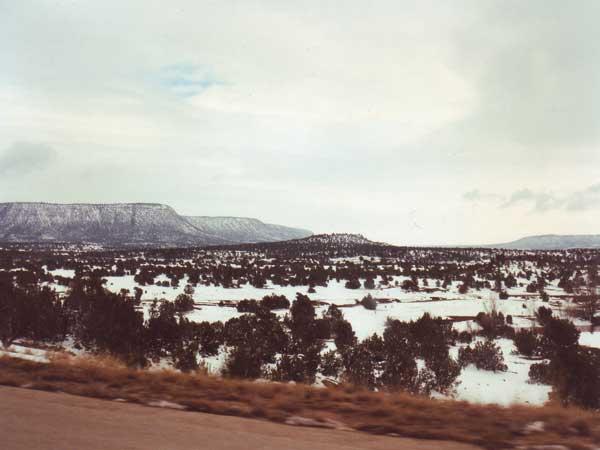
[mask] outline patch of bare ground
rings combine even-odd
[[[579,450],[596,448],[600,440],[600,414],[572,408],[564,408],[552,405],[542,407],[478,405],[450,400],[436,400],[400,393],[377,393],[346,385],[330,388],[318,388],[307,386],[225,379],[209,376],[203,373],[186,374],[170,371],[155,372],[131,369],[110,358],[90,358],[56,357],[48,364],[3,357],[0,361],[0,384],[42,390],[63,392],[78,395],[217,414],[261,419],[283,423],[356,430],[376,434],[463,442],[491,449],[520,447],[525,448],[538,445],[561,445],[568,449]]]

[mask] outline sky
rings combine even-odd
[[[534,234],[600,233],[600,34],[598,1],[529,0],[343,1],[73,0],[0,0],[0,201],[94,202],[152,202],[169,204],[183,215],[250,216],[267,222],[307,228],[315,232],[357,232],[375,240],[398,244],[431,245],[499,243]]]

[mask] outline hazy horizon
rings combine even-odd
[[[600,15],[600,3],[593,1],[394,1],[367,5],[362,2],[246,2],[172,1],[168,7],[158,1],[98,2],[52,1],[0,2],[0,202],[20,201],[66,203],[164,203],[183,215],[254,217],[266,222],[308,229],[316,233],[349,232],[394,244],[457,245],[500,243],[539,234],[600,234],[600,175],[600,31],[595,21]]]

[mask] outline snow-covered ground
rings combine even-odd
[[[500,347],[504,356],[504,361],[508,368],[507,372],[495,372],[480,370],[471,364],[463,369],[459,377],[460,384],[457,389],[456,398],[475,403],[493,403],[501,405],[507,405],[520,403],[538,405],[545,403],[551,390],[551,386],[528,383],[528,377],[529,368],[535,361],[525,359],[516,354],[516,350],[512,341],[508,339],[498,339],[494,342]],[[458,347],[454,347],[452,353],[455,358],[458,353]]]
[[[591,347],[600,348],[600,328],[597,329],[599,330],[593,333],[588,331],[582,332],[580,333],[580,337],[579,341],[580,345]]]
[[[455,318],[454,327],[458,330],[478,330],[478,325],[471,319],[481,312],[488,312],[495,308],[506,316],[511,314],[514,328],[526,328],[535,324],[533,317],[535,311],[541,306],[551,307],[556,315],[564,316],[562,295],[564,291],[558,287],[556,279],[545,288],[551,298],[551,302],[543,302],[539,295],[527,293],[525,289],[526,279],[521,279],[516,287],[508,289],[509,299],[499,301],[497,293],[489,289],[471,290],[464,294],[458,294],[458,283],[454,282],[447,289],[435,288],[435,280],[428,280],[428,287],[418,292],[405,291],[398,286],[408,277],[393,277],[389,286],[380,286],[377,278],[378,288],[370,290],[363,288],[354,290],[345,288],[345,280],[331,280],[326,287],[316,285],[314,293],[308,293],[308,286],[277,286],[268,281],[265,288],[257,288],[246,284],[238,288],[199,285],[195,287],[193,297],[197,305],[195,310],[187,314],[188,319],[198,322],[226,321],[241,314],[234,307],[218,305],[221,300],[238,301],[244,299],[260,299],[269,294],[285,295],[292,302],[298,292],[307,295],[313,300],[340,306],[345,317],[351,324],[358,338],[363,339],[375,333],[382,334],[388,318],[406,321],[419,319],[426,312],[435,317]],[[528,370],[533,361],[517,356],[512,340],[499,339],[495,342],[502,348],[508,372],[491,372],[479,370],[472,366],[464,368],[459,378],[460,383],[457,388],[456,398],[473,402],[507,405],[513,403],[543,404],[548,398],[549,386],[528,384]],[[184,291],[188,279],[182,279],[177,287],[165,287],[156,285],[138,286],[132,275],[106,277],[106,287],[115,293],[125,289],[133,294],[135,286],[143,290],[142,300],[146,314],[153,299],[171,301]],[[204,363],[211,372],[218,374],[227,356],[223,350],[218,356],[204,359]],[[600,333],[582,332],[580,344],[600,347]],[[369,294],[380,301],[375,311],[368,310],[355,303]],[[58,269],[51,272],[53,276],[72,277],[75,271]],[[156,278],[156,283],[170,281],[164,274]],[[328,309],[326,305],[316,307],[318,316]],[[453,356],[458,354],[458,346],[451,349]],[[276,313],[282,316],[289,311],[283,310]],[[351,260],[358,262],[358,257]]]
[[[48,351],[41,349],[17,344],[13,344],[5,349],[0,345],[0,356],[6,356],[28,360],[32,361],[45,363],[49,362]]]

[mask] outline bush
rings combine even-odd
[[[315,381],[316,374],[321,362],[321,358],[320,354],[321,346],[315,345],[305,349],[301,349],[292,345],[286,351],[277,363],[276,369],[271,374],[271,378],[276,381],[291,381],[309,384],[313,384]]]
[[[353,346],[356,342],[356,338],[355,334],[351,325],[348,321],[342,319],[336,322],[333,326],[334,341],[338,350],[342,351],[347,348]]]
[[[403,290],[416,292],[420,290],[419,289],[418,283],[413,280],[409,279],[407,279],[402,282],[401,287]]]
[[[194,309],[194,302],[191,296],[186,294],[181,294],[176,297],[174,302],[175,308],[177,312],[183,313],[191,311]]]
[[[536,318],[540,325],[544,326],[552,317],[552,310],[549,308],[542,306],[541,306],[535,314]]]
[[[469,344],[472,342],[473,338],[472,333],[468,331],[463,331],[458,334],[458,341],[462,343],[466,343]]]
[[[572,322],[567,320],[550,317],[547,321],[544,327],[542,341],[542,352],[545,357],[551,358],[561,353],[568,352],[577,347],[579,339],[579,332]]]
[[[273,295],[263,297],[259,305],[269,310],[282,309],[289,309],[290,305],[290,301],[283,295],[279,295],[271,294]]]
[[[338,377],[343,366],[342,360],[337,351],[331,350],[322,355],[320,366],[320,371],[324,376],[333,377]]]
[[[345,374],[348,382],[355,385],[366,387],[370,389],[376,388],[381,383],[377,374],[381,369],[383,356],[375,344],[378,344],[371,337],[356,345],[347,349],[344,355]]]
[[[552,383],[549,363],[537,363],[531,365],[529,371],[529,378],[531,383],[544,384],[550,384]]]
[[[493,310],[492,312],[488,313],[481,312],[477,314],[475,320],[482,328],[481,334],[491,339],[496,337],[500,335],[504,332],[505,323],[505,319],[503,313]]]
[[[366,279],[364,283],[364,288],[370,290],[375,289],[375,282],[373,278],[371,277],[370,277]]]
[[[600,406],[600,350],[595,348],[577,347],[551,360],[549,368],[553,386],[553,391],[552,395],[566,405],[573,404],[584,408],[598,410]]]
[[[523,355],[529,357],[533,356],[539,352],[540,340],[536,333],[530,330],[520,330],[515,334],[514,338],[514,342],[518,352]]]
[[[421,386],[421,393],[429,395],[434,390],[441,393],[447,393],[455,387],[457,379],[461,372],[462,367],[461,367],[460,363],[451,358],[447,354],[442,357],[426,361],[426,368],[433,373],[434,377],[428,377],[428,382]]]
[[[504,363],[504,359],[501,349],[491,341],[480,342],[482,341],[476,343],[474,349],[469,346],[459,349],[459,362],[463,367],[469,364],[474,364],[478,369],[490,371],[506,371],[507,367]]]
[[[317,339],[330,339],[332,332],[332,327],[330,321],[324,318],[314,319],[314,334]]]
[[[235,347],[229,354],[223,370],[223,375],[234,378],[257,378],[261,375],[262,359],[257,355],[256,348],[252,348],[252,346],[245,345]]]
[[[357,278],[355,278],[348,280],[345,284],[345,288],[350,289],[358,289],[361,287],[361,283],[360,282]]]
[[[375,299],[369,294],[370,295],[364,296],[360,303],[363,307],[368,310],[376,310],[377,306],[377,300]]]
[[[255,313],[259,310],[259,305],[257,301],[253,299],[251,300],[244,299],[244,300],[239,301],[236,308],[238,312],[245,313]]]

